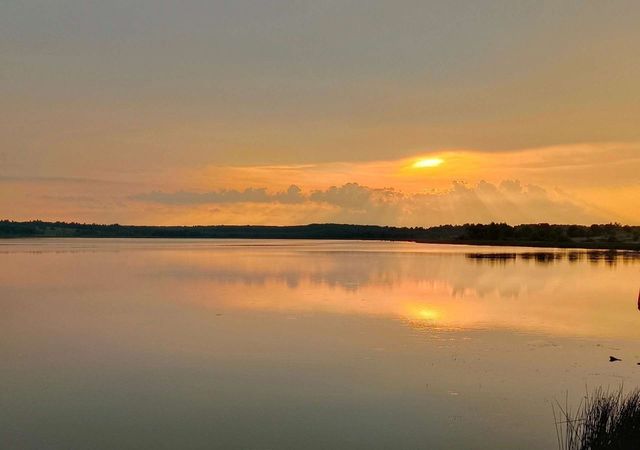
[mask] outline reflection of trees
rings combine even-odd
[[[243,252],[225,251],[203,252],[200,260],[196,255],[185,261],[168,261],[169,265],[166,270],[152,271],[157,276],[169,275],[181,278],[195,278],[225,285],[268,286],[272,284],[283,284],[293,289],[303,285],[323,286],[355,293],[361,288],[374,286],[389,289],[401,284],[446,285],[450,287],[452,296],[458,297],[472,291],[480,297],[496,293],[501,297],[510,298],[519,296],[523,292],[535,292],[541,290],[549,280],[555,280],[581,264],[602,262],[614,266],[618,260],[629,264],[640,262],[640,258],[624,252],[598,252],[592,251],[500,253],[414,253],[388,252],[317,252],[296,251],[274,254],[266,250],[253,250],[249,255]]]
[[[593,263],[603,262],[609,265],[614,265],[619,262],[626,263],[640,262],[640,252],[628,251],[604,250],[583,250],[581,251],[530,252],[514,253],[467,253],[466,257],[472,260],[491,264],[504,263],[518,259],[529,261],[534,261],[541,264],[549,264],[560,261],[566,261],[573,263],[586,260]]]
[[[387,253],[376,253],[374,257],[369,253],[347,253],[343,252],[329,253],[300,253],[293,256],[272,255],[266,251],[261,257],[229,254],[211,259],[204,265],[181,264],[168,270],[169,274],[181,277],[206,279],[224,284],[265,285],[272,283],[283,283],[293,288],[304,282],[313,285],[322,285],[355,292],[360,286],[373,285],[391,287],[409,277],[414,278],[420,272],[407,267],[406,256]],[[166,271],[159,271],[158,275],[167,275]]]

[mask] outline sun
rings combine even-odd
[[[412,166],[412,168],[418,169],[423,168],[430,168],[437,167],[444,163],[444,160],[440,158],[428,158],[424,159],[421,159],[416,161]]]

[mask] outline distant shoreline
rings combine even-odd
[[[599,250],[627,250],[640,251],[640,227],[616,224],[573,225],[559,224],[526,224],[513,226],[502,223],[454,225],[444,225],[426,228],[420,227],[394,227],[371,225],[333,224],[316,224],[289,226],[235,225],[191,226],[138,226],[113,224],[109,225],[38,221],[20,222],[0,220],[0,238],[135,238],[194,239],[289,239],[397,241],[436,244],[487,246],[502,246]]]

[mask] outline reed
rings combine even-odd
[[[585,396],[575,411],[570,409],[566,400],[564,407],[558,402],[554,407],[554,414],[559,450],[591,450],[610,449],[621,450],[640,449],[640,390],[636,389],[625,394],[622,387],[617,390],[611,391],[598,388]]]

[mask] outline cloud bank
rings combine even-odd
[[[318,190],[305,191],[295,184],[283,191],[270,192],[265,188],[247,188],[243,190],[218,190],[206,192],[191,192],[187,191],[143,193],[132,197],[135,201],[165,206],[200,207],[204,206],[215,207],[209,210],[214,214],[230,208],[244,205],[254,213],[262,207],[263,214],[275,214],[285,206],[293,213],[297,209],[306,216],[308,221],[325,220],[338,222],[383,224],[413,226],[449,223],[504,221],[513,223],[534,222],[595,222],[605,220],[605,216],[595,208],[572,199],[558,190],[549,191],[537,185],[523,184],[517,180],[505,180],[497,184],[482,181],[472,185],[461,182],[453,182],[449,189],[417,193],[408,193],[392,188],[374,188],[353,182]],[[280,218],[273,216],[273,222],[280,222]]]

